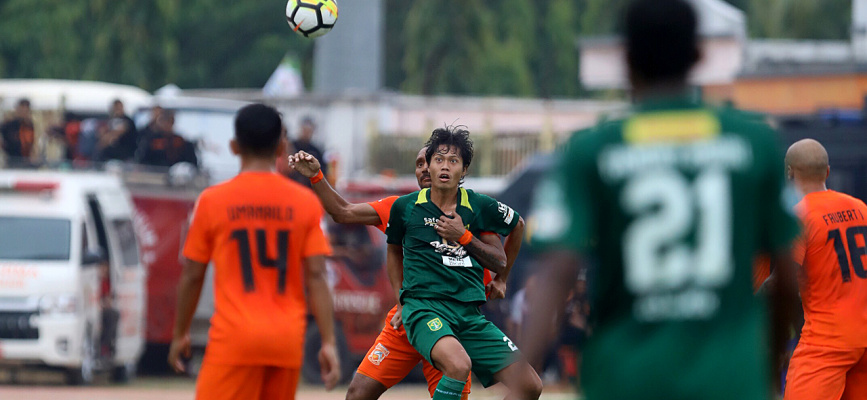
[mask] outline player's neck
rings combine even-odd
[[[825,182],[800,182],[798,186],[799,189],[804,196],[811,193],[820,192],[826,191],[827,189]]]
[[[430,188],[431,197],[431,201],[442,210],[444,211],[448,209],[454,209],[457,203],[457,197],[458,187],[440,188],[434,186]]]
[[[649,83],[643,83],[634,85],[632,95],[634,101],[641,102],[650,100],[687,97],[690,93],[688,85],[683,81],[675,80],[664,81]]]
[[[240,172],[273,172],[275,168],[275,159],[267,159],[251,157],[241,157],[241,167]]]

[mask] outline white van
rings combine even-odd
[[[70,384],[88,384],[98,371],[111,371],[115,380],[125,381],[134,376],[136,364],[143,350],[145,329],[145,300],[146,272],[141,265],[133,221],[134,211],[130,197],[119,178],[108,174],[65,172],[0,171],[0,366],[47,366],[64,368]],[[103,324],[107,316],[117,322]]]

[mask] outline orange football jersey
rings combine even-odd
[[[851,196],[830,190],[807,194],[795,208],[804,225],[803,237],[795,245],[793,258],[802,266],[800,277],[800,287],[805,317],[805,323],[800,340],[804,343],[841,348],[867,347],[867,271],[864,266],[867,261],[867,206],[861,201]]]
[[[269,365],[293,368],[301,367],[307,309],[301,260],[311,256],[328,255],[331,251],[328,241],[321,228],[322,207],[312,191],[277,174],[262,172],[243,172],[233,179],[205,190],[200,196],[194,211],[183,254],[188,259],[204,263],[212,261],[215,269],[215,312],[211,319],[206,360],[211,363],[237,365]]]

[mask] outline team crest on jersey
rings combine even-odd
[[[503,203],[499,202],[498,203],[498,210],[503,216],[504,222],[509,225],[512,221],[514,217],[514,211],[508,206]]]
[[[435,318],[427,322],[428,328],[432,331],[437,331],[439,330],[444,326],[439,318]]]
[[[389,352],[385,346],[380,343],[377,343],[372,352],[368,355],[368,359],[371,363],[375,365],[379,365],[389,354]]]

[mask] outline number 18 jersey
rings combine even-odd
[[[301,368],[307,310],[301,260],[307,257],[330,254],[331,250],[320,224],[324,212],[312,191],[277,174],[262,172],[243,172],[231,180],[204,190],[197,201],[183,253],[186,258],[201,263],[213,262],[215,311],[212,317],[205,362],[228,365],[258,365]]]
[[[539,189],[534,207],[534,243],[544,248],[570,249],[592,255],[595,263],[590,276],[594,332],[584,352],[582,382],[588,399],[768,399],[769,391],[766,310],[752,294],[751,269],[754,254],[784,249],[797,233],[797,222],[784,202],[783,163],[772,129],[732,109],[714,110],[686,100],[641,104],[631,115],[573,135],[552,178]]]

